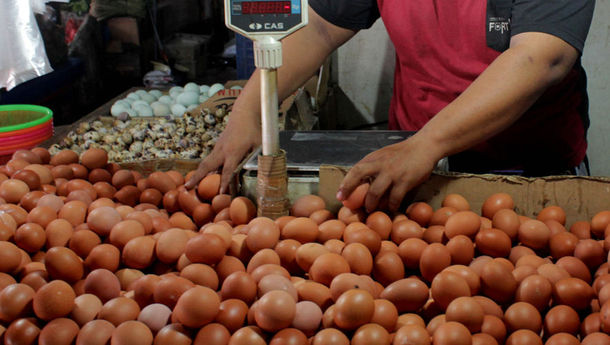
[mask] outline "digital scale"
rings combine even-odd
[[[260,69],[261,91],[262,154],[258,158],[257,195],[258,215],[274,219],[288,214],[288,208],[287,187],[288,181],[286,169],[286,153],[280,149],[279,139],[277,79],[277,69],[282,65],[282,46],[279,40],[305,26],[308,21],[308,11],[307,0],[272,1],[258,0],[254,1],[246,0],[225,0],[225,22],[228,28],[253,40],[255,66]]]

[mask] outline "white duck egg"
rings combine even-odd
[[[203,94],[207,95],[210,88],[210,86],[206,85],[201,85],[199,91],[202,95]]]
[[[184,92],[181,94],[176,97],[177,103],[183,104],[181,105],[187,106],[198,103],[199,95],[197,92]]]
[[[153,114],[156,116],[166,116],[170,114],[170,107],[166,104],[158,102],[154,102],[156,103],[155,106],[152,107],[153,111]]]
[[[135,109],[139,116],[152,116],[153,114],[153,109],[147,104],[137,104],[139,105],[134,106],[134,111]]]
[[[156,90],[157,89],[153,90],[150,90],[148,93],[157,99],[159,99],[162,95],[163,97],[163,93],[159,90]]]
[[[233,86],[232,85],[231,89],[238,90],[244,89],[242,88],[244,87],[237,85]]]
[[[153,96],[147,93],[140,95],[141,99],[149,103],[149,104],[157,100],[156,99],[154,96]]]
[[[168,105],[170,105],[174,103],[174,101],[172,97],[167,95],[162,95],[158,100],[159,102],[164,103]]]
[[[199,85],[193,82],[188,82],[184,87],[184,91],[194,92],[198,92],[198,94],[200,89]]]
[[[199,103],[202,103],[206,101],[209,97],[208,98],[207,94],[201,94],[199,97]]]
[[[120,113],[125,112],[126,112],[129,107],[125,107],[124,105],[117,102],[115,102],[112,106],[110,112],[112,116],[118,116]]]
[[[131,99],[135,101],[136,100],[140,100],[140,96],[138,95],[134,92],[127,94],[127,98]]]
[[[120,100],[119,100],[114,103],[115,105],[118,104],[119,104],[127,108],[130,108],[131,106],[132,101],[130,100],[129,102],[124,99]]]
[[[137,100],[132,103],[131,107],[135,109],[136,107],[140,105],[144,105],[149,106],[149,103],[143,100]]]
[[[139,90],[135,91],[135,92],[141,99],[143,95],[148,94],[148,92],[144,90]]]
[[[208,91],[208,96],[211,97],[221,90],[224,90],[224,86],[223,85],[219,83],[216,83],[212,85]]]
[[[193,105],[189,105],[186,109],[186,111],[191,111],[197,108],[199,106],[196,104],[191,104]]]
[[[183,115],[186,110],[186,108],[184,105],[177,103],[171,106],[171,111],[172,115],[176,116],[180,116]]]
[[[173,86],[175,87],[170,88],[169,93],[172,98],[176,98],[178,94],[182,93],[184,91],[183,87],[177,86]]]
[[[126,111],[129,115],[131,117],[137,117],[138,115],[137,111],[131,108],[127,109]]]

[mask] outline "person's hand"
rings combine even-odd
[[[217,172],[222,166],[220,194],[228,193],[227,189],[233,172],[246,155],[261,143],[261,133],[260,124],[256,123],[245,123],[245,117],[241,117],[235,116],[234,121],[230,120],[225,129],[219,137],[212,152],[202,160],[193,176],[187,181],[185,185],[187,189],[191,189],[197,186],[200,181],[208,174]],[[235,115],[232,112],[231,116]]]
[[[337,193],[337,199],[341,201],[347,199],[354,189],[363,182],[370,182],[364,205],[368,213],[376,209],[382,197],[389,192],[388,208],[392,211],[396,211],[400,205],[406,193],[427,179],[443,154],[436,153],[431,146],[415,136],[402,142],[384,147],[367,155],[349,170],[342,182]]]

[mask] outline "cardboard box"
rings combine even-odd
[[[517,176],[463,174],[457,173],[433,173],[430,179],[410,193],[407,202],[420,201],[428,202],[434,209],[439,209],[444,197],[450,193],[459,193],[469,201],[472,210],[480,214],[481,207],[486,198],[495,193],[502,192],[510,194],[515,202],[515,211],[519,214],[534,217],[545,207],[555,205],[562,207],[566,213],[566,225],[570,226],[574,222],[584,220],[590,221],[593,216],[602,210],[610,210],[610,178],[604,177],[557,176],[539,178],[528,178]],[[336,191],[348,168],[333,166],[321,166],[320,171],[320,179],[319,192],[331,210],[338,210],[340,204],[335,198]]]

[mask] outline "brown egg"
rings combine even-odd
[[[457,235],[452,238],[447,242],[446,247],[449,251],[451,256],[451,264],[457,264],[466,265],[470,263],[474,257],[474,253],[475,249],[474,245],[471,239],[464,235]],[[477,238],[479,236],[477,233]]]
[[[50,154],[46,148],[38,147],[36,147],[29,150],[33,153],[37,155],[40,159],[42,164],[48,164],[51,158]],[[33,164],[36,161],[32,161]]]
[[[73,283],[81,279],[84,273],[84,269],[82,259],[77,255],[71,249],[63,247],[53,247],[46,252],[45,259],[45,265],[50,277],[53,279],[60,279],[70,283]]]
[[[103,320],[93,320],[84,325],[78,334],[76,341],[76,345],[103,345],[109,343],[112,333],[115,327],[107,321]]]
[[[64,219],[71,223],[74,227],[84,223],[87,212],[87,205],[83,202],[79,200],[74,200],[66,203],[61,209],[58,214],[58,218]]]
[[[136,320],[140,312],[140,306],[133,300],[126,297],[116,297],[104,303],[104,304],[99,312],[98,318],[109,321],[116,327],[125,322],[131,320]]]
[[[399,246],[399,254],[406,268],[410,269],[414,269],[419,268],[420,259],[422,251],[429,245],[424,241],[417,238],[413,238],[403,241]]]
[[[481,329],[484,317],[484,311],[478,302],[471,297],[458,297],[450,302],[446,310],[445,315],[447,322],[454,321],[458,322],[466,326],[471,333],[476,333],[482,330]]]
[[[297,329],[293,328],[289,328],[278,331],[269,342],[270,345],[285,345],[289,344],[300,345],[310,345],[309,341],[306,335],[301,331]]]
[[[472,340],[472,336],[468,330],[465,326],[457,322],[450,321],[439,325],[435,332],[433,334],[433,343],[436,345],[454,345],[471,344]]]
[[[202,233],[188,240],[185,247],[185,253],[187,257],[191,262],[196,263],[215,264],[219,262],[225,254],[227,249],[224,240],[217,235]]]
[[[303,217],[298,217],[288,222],[281,230],[281,235],[282,239],[294,239],[302,243],[306,243],[315,241],[318,235],[318,225],[314,221],[309,218]]]
[[[95,269],[87,275],[84,285],[84,289],[86,293],[95,295],[97,297],[104,303],[114,298],[119,297],[121,289],[120,283],[117,277],[110,271],[106,269]]]
[[[122,261],[127,267],[139,269],[145,268],[151,265],[155,258],[154,253],[156,242],[151,236],[139,236],[128,241],[123,249],[121,257]]]
[[[221,174],[210,174],[202,179],[198,185],[197,192],[198,196],[203,200],[211,201],[215,196],[219,194],[220,185],[221,181]]]
[[[168,264],[175,263],[184,252],[189,238],[186,231],[178,228],[173,228],[161,233],[156,242],[155,252],[158,259],[163,262]]]
[[[379,325],[372,323],[361,326],[357,329],[352,339],[351,344],[355,345],[376,344],[381,344],[390,345],[391,341],[390,335],[386,329]]]
[[[221,261],[215,266],[216,273],[218,274],[219,283],[221,283],[232,273],[237,271],[246,272],[246,269],[242,262],[237,258],[229,255],[225,255]]]
[[[231,335],[227,329],[222,325],[218,323],[210,323],[199,330],[193,342],[193,345],[224,345],[228,344]],[[266,344],[262,338],[262,337],[248,327],[245,327],[235,332],[236,335],[234,341],[238,344],[242,342],[255,345],[259,342],[258,344]]]
[[[507,333],[506,327],[502,319],[494,315],[484,315],[483,322],[481,326],[481,332],[489,335],[493,337],[499,344],[503,344],[506,337]]]
[[[338,330],[334,328],[324,329],[319,331],[313,338],[312,345],[349,345],[350,341],[345,334]]]
[[[424,279],[431,282],[438,273],[451,264],[451,256],[449,250],[443,245],[438,243],[434,243],[427,246],[422,252],[419,265],[421,273]]]
[[[174,313],[179,322],[189,327],[201,327],[209,323],[214,320],[219,311],[220,304],[220,300],[215,291],[209,288],[201,286],[196,286],[186,291],[180,296],[174,309]]]
[[[423,345],[427,345],[431,344],[430,336],[428,332],[425,327],[417,324],[407,324],[397,329],[397,330],[394,336],[393,344],[404,344]]]
[[[538,333],[540,332],[542,324],[541,316],[537,309],[531,304],[524,302],[517,302],[507,308],[504,315],[504,320],[510,333],[520,329],[528,329]]]
[[[492,257],[507,257],[510,253],[512,245],[510,237],[504,232],[500,230],[494,229],[489,229],[478,232],[475,238],[476,245],[479,252],[484,255],[488,255]]]
[[[14,283],[2,289],[0,293],[0,320],[7,322],[11,322],[18,318],[29,316],[32,311],[32,303],[35,293],[34,289],[25,284],[16,284]]]
[[[391,230],[391,238],[393,242],[399,245],[404,241],[410,238],[423,238],[424,233],[424,229],[416,222],[412,220],[407,219],[393,223]]]
[[[296,217],[309,217],[312,213],[316,211],[325,209],[326,205],[323,199],[319,196],[309,194],[311,195],[304,195],[295,200],[290,210],[290,214]]]
[[[387,286],[380,295],[380,298],[386,299],[394,303],[400,313],[416,311],[424,305],[428,299],[429,293],[428,287],[420,280],[413,278],[406,278],[397,281]]]
[[[144,324],[138,321],[131,320],[123,323],[116,327],[112,334],[111,340],[111,344],[116,345],[152,345],[153,341],[153,335],[149,328]]]
[[[74,151],[65,149],[59,152],[52,156],[50,160],[50,164],[53,165],[67,164],[76,163],[80,160],[78,156]]]
[[[449,238],[459,235],[464,235],[469,237],[474,238],[479,229],[481,225],[481,221],[479,216],[475,213],[471,211],[459,211],[449,217],[445,224],[445,235]]]
[[[324,285],[316,282],[310,281],[305,281],[295,286],[297,291],[300,301],[311,301],[315,303],[323,310],[327,308],[331,304],[332,300],[330,289]]]
[[[30,190],[27,184],[21,180],[17,179],[9,179],[0,183],[0,197],[4,199],[6,202],[11,203],[17,204],[21,200],[23,196],[27,194]]]
[[[113,226],[114,226],[122,220],[120,214],[113,208],[106,206],[97,208],[90,212],[87,218],[87,223],[90,229],[95,232],[101,236],[108,236]]]
[[[517,237],[519,226],[520,228],[520,222],[519,218],[517,214],[514,210],[510,209],[499,209],[494,215],[492,219],[492,226],[504,232],[513,240]]]
[[[33,308],[37,317],[44,320],[50,320],[68,315],[72,310],[74,306],[74,301],[76,296],[72,287],[65,282],[60,280],[54,280],[41,287],[36,293],[33,300]]]
[[[256,297],[257,293],[257,283],[247,272],[236,271],[228,276],[223,282],[220,292],[223,300],[234,298],[239,299],[248,304],[252,303]]]
[[[415,202],[407,207],[406,212],[407,217],[412,220],[416,222],[421,226],[428,226],[432,220],[434,212],[431,206],[424,202]],[[396,220],[393,221],[396,222]]]
[[[41,164],[42,160],[40,156],[30,150],[16,150],[11,157],[11,159],[21,159],[31,163]]]
[[[75,298],[75,305],[70,315],[71,319],[73,319],[78,325],[83,326],[87,323],[95,319],[102,307],[102,301],[96,296],[92,294],[83,294]]]
[[[160,191],[164,195],[168,192],[176,189],[176,185],[172,178],[163,172],[157,171],[150,174],[147,180],[150,188],[154,188]]]
[[[544,276],[537,274],[533,274],[523,279],[523,280],[518,287],[515,294],[515,301],[529,303],[542,312],[548,307],[551,298],[553,285]]]
[[[553,291],[553,299],[555,303],[568,305],[577,310],[581,310],[588,307],[595,293],[592,287],[584,281],[579,278],[568,278],[562,279],[556,282]]]
[[[40,177],[34,172],[30,170],[18,170],[13,174],[11,178],[14,179],[20,180],[26,183],[31,191],[39,189],[41,186]]]
[[[39,251],[44,245],[46,240],[46,235],[44,229],[41,225],[34,223],[26,223],[18,227],[15,233],[14,237],[15,243],[21,248],[31,253]]]
[[[344,247],[341,254],[345,259],[350,267],[350,271],[357,274],[370,274],[373,268],[373,258],[370,252],[367,247],[360,243],[350,243]]]
[[[61,246],[66,246],[73,234],[73,227],[67,220],[63,219],[55,219],[49,223],[46,227],[45,231],[46,241],[46,247],[49,248]]]
[[[89,169],[101,168],[107,165],[108,159],[108,155],[105,150],[96,148],[91,148],[81,154],[80,159],[82,164]]]
[[[80,230],[72,233],[68,245],[75,253],[83,259],[87,257],[93,248],[101,243],[99,236],[93,232],[89,230]]]
[[[493,194],[486,199],[482,206],[482,216],[492,219],[494,215],[498,210],[503,209],[514,209],[514,202],[512,198],[509,194],[503,193],[497,193]]]
[[[244,302],[240,300],[236,299],[228,299],[220,303],[219,307],[219,311],[216,316],[214,321],[219,323],[225,326],[229,332],[233,333],[243,326],[248,312],[248,305]]]
[[[544,330],[545,334],[551,335],[563,332],[571,334],[577,334],[580,330],[580,321],[578,313],[570,307],[565,305],[559,305],[550,309],[545,316],[544,321]]]
[[[120,256],[120,252],[117,248],[110,244],[103,243],[93,247],[87,256],[85,260],[85,265],[91,270],[99,268],[104,268],[109,270],[113,272],[116,271],[119,265]]]
[[[17,344],[32,345],[37,344],[37,339],[40,333],[40,329],[36,323],[36,319],[22,318],[16,320],[10,324],[4,333],[3,338],[5,344]]]
[[[66,318],[59,318],[51,321],[43,327],[39,335],[38,343],[41,345],[69,345],[74,342],[80,329],[77,323],[70,319]]]
[[[264,217],[258,217],[251,220],[248,224],[248,231],[246,240],[246,244],[250,250],[254,253],[266,248],[274,248],[278,242],[280,237],[280,230],[278,225],[271,219]],[[317,233],[317,224],[316,226],[316,235]]]
[[[481,275],[480,273],[482,290],[486,296],[487,296],[498,302],[503,303],[511,300],[517,287],[517,283],[511,271],[501,263],[495,260],[493,260],[486,263],[482,268]]]
[[[18,268],[21,262],[21,257],[20,253],[19,248],[12,243],[5,241],[0,241],[0,272],[11,273]]]
[[[29,170],[37,174],[40,180],[41,185],[50,184],[51,184],[54,179],[50,169],[45,166],[38,164],[31,164],[23,168],[25,170]]]
[[[374,262],[373,275],[378,282],[385,286],[403,278],[405,274],[404,267],[401,259],[399,255],[393,252],[387,252],[382,254],[378,254],[375,258]]]
[[[217,213],[224,209],[229,207],[231,202],[231,196],[227,194],[221,194],[214,196],[211,201],[211,205],[214,212],[215,213]]]
[[[595,269],[605,261],[607,260],[607,255],[604,251],[603,246],[598,242],[592,239],[583,239],[578,242],[574,250],[574,256],[579,259],[592,270]]]
[[[551,235],[550,230],[544,223],[538,220],[528,220],[521,224],[519,229],[518,234],[519,239],[522,244],[536,250],[542,249],[547,247]]]

